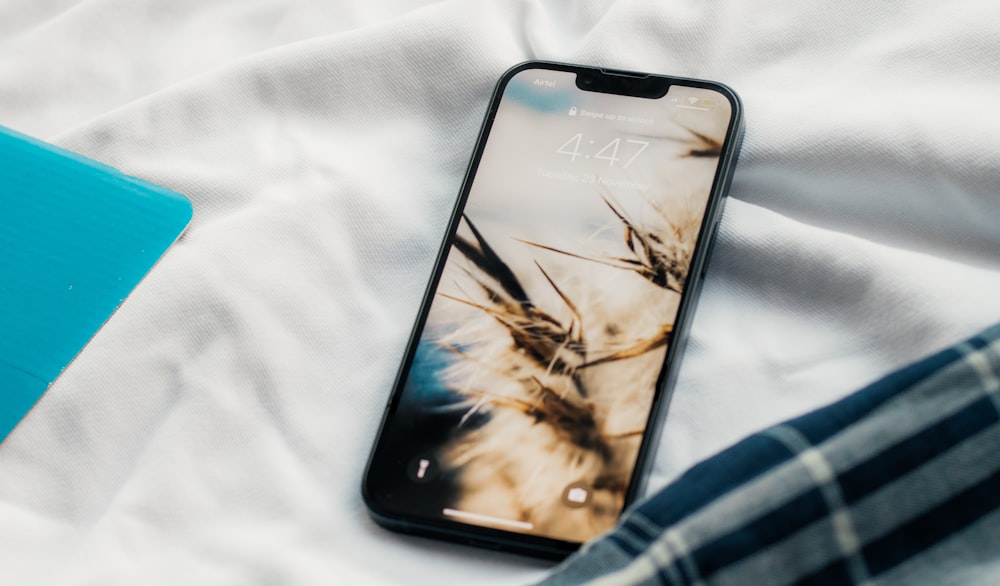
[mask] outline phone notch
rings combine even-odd
[[[669,79],[658,76],[625,71],[605,69],[578,71],[576,79],[576,86],[583,91],[587,91],[652,99],[662,98],[668,92],[670,85]]]

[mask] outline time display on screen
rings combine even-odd
[[[648,141],[626,138],[615,138],[603,145],[595,145],[595,140],[586,140],[583,133],[576,133],[555,150],[556,154],[568,156],[571,162],[576,162],[578,158],[606,161],[609,166],[613,167],[621,164],[621,168],[628,168],[649,145]]]

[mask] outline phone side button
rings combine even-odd
[[[706,253],[702,265],[700,273],[700,276],[703,280],[705,276],[714,251],[714,247],[717,239],[720,221],[716,221],[712,229],[706,249]]]

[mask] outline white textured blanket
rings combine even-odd
[[[533,57],[716,79],[735,87],[747,104],[747,138],[650,484],[658,488],[697,461],[761,427],[836,399],[890,370],[1000,319],[1000,4],[990,0],[942,2],[562,1],[371,2],[360,0],[0,0],[0,124],[46,139],[189,195],[197,210],[191,228],[0,448],[0,582],[22,586],[96,584],[517,584],[543,575],[545,563],[391,534],[373,525],[361,502],[358,483],[493,83],[508,66]]]

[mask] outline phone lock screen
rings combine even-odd
[[[631,497],[641,450],[645,449],[684,301],[699,243],[714,226],[712,198],[721,196],[720,161],[727,159],[739,104],[732,92],[717,84],[651,76],[616,77],[596,69],[550,64],[526,64],[501,79],[370,462],[363,492],[377,519],[446,536],[518,543],[517,533],[532,543],[585,541],[612,527]]]

